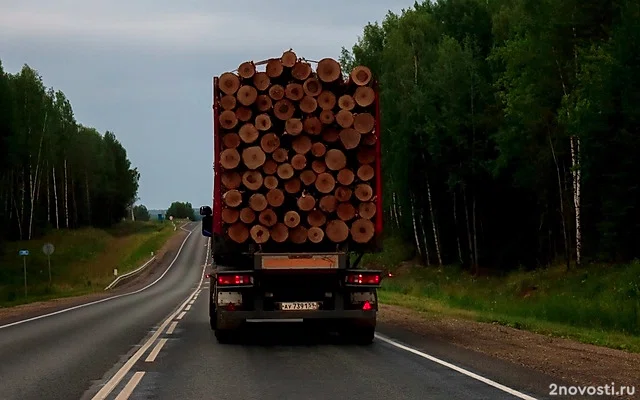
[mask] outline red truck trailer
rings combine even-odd
[[[213,79],[213,133],[214,153],[213,206],[201,206],[202,234],[211,238],[212,262],[209,303],[210,324],[219,342],[229,342],[236,330],[250,323],[276,321],[313,321],[331,324],[347,339],[362,344],[371,343],[374,337],[382,272],[360,268],[360,261],[365,253],[381,251],[383,223],[379,94],[377,84],[369,68],[360,66],[344,72],[335,60],[328,58],[315,62],[299,58],[290,49],[279,57],[259,62],[243,62],[235,72],[227,72]]]

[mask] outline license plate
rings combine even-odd
[[[319,308],[319,303],[317,302],[282,302],[284,303],[280,303],[280,309],[283,310],[318,310]]]

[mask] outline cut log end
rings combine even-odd
[[[308,232],[307,228],[301,225],[298,225],[290,231],[290,241],[296,244],[302,244],[306,242],[308,238]]]
[[[285,197],[285,196],[282,190],[275,188],[270,190],[269,191],[266,196],[267,201],[270,206],[273,207],[279,207],[284,203]]]
[[[315,207],[316,203],[316,199],[311,195],[307,194],[300,197],[297,201],[298,208],[303,211],[310,211]]]
[[[264,209],[260,214],[258,219],[260,223],[261,224],[267,227],[271,227],[275,225],[277,222],[277,216],[275,212],[271,209]]]
[[[376,159],[376,153],[375,148],[371,147],[372,146],[364,147],[361,146],[358,151],[357,158],[357,159],[360,164],[369,164],[373,163]]]
[[[268,89],[270,85],[270,78],[266,72],[257,72],[253,77],[253,83],[254,85],[258,91],[264,91]]]
[[[356,104],[355,101],[352,96],[346,94],[341,96],[338,100],[338,104],[340,108],[340,109],[350,111],[354,109]]]
[[[259,95],[256,101],[256,105],[257,107],[260,112],[265,112],[269,111],[272,107],[272,102],[271,98],[267,95]]]
[[[369,181],[374,177],[375,173],[374,169],[371,165],[367,164],[363,165],[358,168],[357,175],[359,179],[365,182]]]
[[[228,170],[234,169],[239,165],[240,161],[240,155],[236,149],[230,148],[232,149],[227,149],[222,151],[220,155],[220,163],[222,167]]]
[[[266,155],[264,151],[258,146],[253,146],[247,148],[243,150],[242,154],[242,158],[245,165],[250,169],[256,169],[260,167],[265,163],[266,159]]]
[[[307,160],[305,156],[301,154],[297,154],[292,158],[291,163],[292,167],[296,170],[302,170],[306,167],[307,163]]]
[[[276,174],[278,164],[275,160],[271,159],[268,159],[263,166],[263,172],[267,175],[272,175]],[[278,150],[278,149],[273,153],[275,154]]]
[[[280,144],[280,139],[276,134],[272,133],[266,133],[261,139],[260,143],[261,147],[265,153],[272,153],[279,148]]]
[[[240,213],[241,212],[236,209],[230,208],[224,208],[221,213],[222,221],[227,224],[232,224],[236,222],[238,220]]]
[[[274,113],[277,118],[283,121],[285,121],[293,117],[295,111],[295,107],[291,101],[287,99],[283,99],[276,102],[274,106]]]
[[[239,188],[242,183],[242,179],[241,175],[237,172],[233,171],[226,171],[222,173],[222,183],[225,188],[230,190]]]
[[[312,169],[317,175],[326,171],[327,167],[325,162],[321,160],[314,160],[312,163]]]
[[[353,126],[355,130],[362,134],[367,134],[373,131],[375,124],[375,119],[372,114],[368,113],[360,113],[354,116]]]
[[[330,213],[334,212],[337,208],[338,204],[338,202],[335,196],[331,195],[328,195],[321,198],[319,203],[320,209],[326,213]]]
[[[372,75],[371,71],[368,67],[364,66],[356,66],[350,74],[351,81],[353,81],[356,85],[361,86],[365,86],[369,84],[372,79]]]
[[[316,97],[319,96],[322,91],[322,86],[320,82],[315,78],[311,77],[306,80],[305,81],[303,85],[304,90],[307,95],[312,97]]]
[[[375,233],[375,229],[374,224],[370,220],[364,219],[358,219],[351,225],[351,237],[355,242],[363,244],[368,242],[374,237]]]
[[[313,143],[311,150],[312,155],[316,157],[321,157],[325,155],[326,153],[326,147],[323,143],[319,142],[315,142],[317,143]]]
[[[284,148],[280,147],[273,152],[272,157],[274,161],[278,163],[282,163],[286,162],[289,158],[288,151]]]
[[[299,135],[303,130],[303,125],[302,121],[298,118],[289,118],[285,123],[285,131],[289,134],[295,136]]]
[[[257,212],[260,212],[267,208],[268,203],[265,196],[263,194],[259,193],[255,193],[250,197],[249,201],[249,205],[251,209]]]
[[[296,137],[292,142],[292,147],[294,151],[298,154],[304,154],[308,153],[311,149],[312,148],[312,144],[311,139],[307,136],[303,135],[303,136]]]
[[[302,183],[306,186],[309,186],[313,184],[316,180],[316,175],[314,171],[310,170],[304,170],[300,175],[300,179]]]
[[[329,83],[334,82],[340,78],[342,74],[340,64],[335,60],[331,58],[324,58],[318,62],[316,71],[319,79],[323,82]]]
[[[307,216],[307,222],[310,226],[315,227],[319,227],[323,226],[326,222],[326,217],[324,213],[320,210],[312,210]]]
[[[230,72],[226,72],[221,75],[218,82],[220,90],[227,95],[232,95],[236,93],[240,87],[240,81],[239,77],[235,74]]]
[[[291,164],[287,163],[284,163],[279,165],[277,169],[277,173],[279,177],[280,178],[284,180],[290,179],[294,174],[294,170]]]
[[[246,225],[240,222],[236,222],[235,224],[231,225],[228,229],[228,235],[230,239],[237,243],[244,243],[248,239],[249,235],[249,230]]]
[[[255,64],[251,61],[246,61],[241,64],[238,68],[238,73],[241,77],[245,79],[249,79],[253,77],[254,76],[256,72],[256,68]]]
[[[288,99],[296,102],[302,100],[304,96],[304,90],[302,85],[298,83],[290,83],[286,86],[285,91],[285,97]]]
[[[299,107],[302,112],[306,114],[310,114],[314,112],[317,108],[317,101],[315,98],[308,95],[305,95],[300,102]]]
[[[377,210],[376,207],[375,203],[371,202],[364,202],[359,205],[358,214],[360,218],[367,219],[372,219],[375,215]]]
[[[353,193],[351,189],[345,186],[339,186],[335,191],[335,195],[336,199],[340,202],[346,202],[350,200],[352,196]]]
[[[303,130],[307,133],[311,135],[319,135],[322,131],[322,124],[318,117],[307,117],[303,122]]]
[[[336,118],[336,122],[343,128],[349,128],[353,125],[354,121],[354,117],[352,113],[350,111],[346,110],[343,109],[338,112],[335,117]]]
[[[334,113],[330,110],[322,110],[319,116],[320,121],[324,124],[326,125],[330,125],[331,124],[335,121],[335,117]]]
[[[248,207],[244,207],[240,212],[240,219],[243,223],[247,224],[251,224],[255,221],[256,217],[255,211]]]
[[[284,51],[280,59],[283,66],[288,68],[292,68],[295,64],[297,61],[297,57],[296,53],[291,50]]]
[[[318,105],[321,109],[326,110],[331,110],[335,107],[337,100],[335,94],[332,92],[327,90],[323,90],[318,97]]]
[[[234,133],[228,133],[223,136],[223,146],[227,149],[233,149],[237,148],[240,144],[241,139],[240,138],[238,134]]]
[[[285,92],[285,88],[280,85],[275,84],[277,85],[272,85],[269,89],[269,97],[273,100],[278,101],[284,98]]]
[[[334,171],[338,171],[346,167],[347,161],[345,154],[341,151],[337,149],[332,149],[326,152],[325,161],[328,168]]]
[[[284,223],[287,227],[292,228],[296,228],[299,224],[301,219],[299,213],[295,211],[289,211],[285,213],[284,219]]]
[[[258,130],[262,131],[266,131],[270,129],[272,125],[271,119],[269,115],[265,113],[258,115],[255,120],[255,126]]]
[[[279,59],[271,59],[267,61],[266,71],[267,75],[272,79],[277,78],[281,76],[284,70],[284,68],[281,60]]]
[[[337,208],[337,217],[344,221],[349,221],[354,218],[355,218],[356,214],[356,210],[354,206],[350,203],[346,202],[342,203],[340,203]]]
[[[233,110],[236,106],[236,100],[235,96],[231,95],[224,95],[220,100],[220,106],[225,110]]]
[[[289,231],[288,227],[284,224],[282,223],[278,223],[272,227],[270,231],[271,239],[278,243],[283,243],[287,240],[289,235]]]
[[[325,172],[318,175],[315,184],[316,189],[321,193],[326,194],[332,192],[335,187],[335,179],[332,174]]]
[[[356,186],[355,190],[355,194],[356,198],[362,202],[366,202],[370,200],[371,199],[373,195],[373,191],[371,186],[367,184],[360,184]]]
[[[230,190],[224,193],[223,198],[224,203],[228,206],[232,208],[238,207],[242,202],[242,195],[240,191],[233,189],[235,190]]]
[[[309,241],[316,244],[321,242],[324,238],[325,234],[323,230],[319,227],[312,227],[308,229],[308,237]]]
[[[250,120],[252,116],[252,112],[250,108],[242,106],[241,106],[236,109],[235,113],[237,118],[241,121],[246,122]]]
[[[354,95],[354,99],[357,104],[362,107],[367,107],[374,103],[375,99],[375,93],[373,89],[369,87],[365,86],[361,86],[356,89]]]
[[[349,128],[343,129],[340,133],[340,139],[345,149],[349,150],[355,148],[359,145],[361,138],[361,133],[354,129]]]
[[[242,181],[244,185],[248,190],[255,191],[261,187],[263,183],[263,178],[262,174],[258,171],[247,171],[243,174]]]
[[[256,127],[251,123],[246,123],[239,129],[239,135],[243,142],[249,144],[253,142],[259,138],[259,133]]]
[[[218,119],[221,127],[228,130],[232,129],[237,125],[238,121],[238,119],[235,112],[230,110],[226,110],[221,113]]]
[[[272,190],[277,188],[279,183],[277,177],[273,176],[266,176],[264,179],[264,185],[266,189]]]
[[[330,129],[325,129],[322,133],[322,137],[323,141],[329,143],[333,143],[339,140],[339,131],[335,129],[329,128]]]
[[[269,230],[265,227],[261,225],[255,225],[251,228],[250,233],[252,238],[254,242],[258,244],[262,244],[266,243],[269,239],[270,238],[270,234]]]
[[[240,87],[237,93],[237,101],[241,104],[245,106],[249,106],[255,103],[257,99],[258,95],[257,89],[252,86],[244,85]]]
[[[297,61],[294,65],[291,71],[291,75],[297,80],[301,81],[305,81],[311,74],[312,70],[311,66],[308,62],[302,61]]]
[[[341,220],[331,220],[327,225],[325,231],[326,235],[328,239],[335,243],[340,243],[346,241],[349,235],[349,228],[345,222]]]
[[[337,179],[340,184],[346,186],[351,185],[355,179],[355,175],[351,169],[345,168],[346,169],[342,169],[338,172]]]

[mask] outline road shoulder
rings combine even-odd
[[[142,288],[156,279],[164,272],[177,253],[188,232],[179,228],[176,234],[172,235],[156,254],[156,258],[141,272],[136,276],[108,291],[102,291],[84,295],[62,298],[30,303],[8,308],[0,308],[0,326],[27,319],[55,312],[69,308],[115,296],[128,293]]]

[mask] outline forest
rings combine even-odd
[[[46,87],[37,71],[26,65],[16,74],[5,73],[0,61],[0,240],[30,240],[41,236],[53,229],[72,229],[86,226],[109,227],[126,217],[137,198],[140,173],[131,164],[126,151],[113,133],[108,131],[101,135],[95,128],[84,126],[76,121],[71,104],[62,91]]]
[[[382,23],[369,23],[351,50],[342,48],[341,63],[346,70],[359,63],[370,66],[378,78],[381,94],[385,217],[387,234],[409,240],[427,265],[460,264],[470,269],[487,268],[505,269],[562,263],[569,268],[595,262],[616,263],[629,261],[640,256],[640,13],[640,2],[625,0],[444,0],[416,3],[399,14],[388,13]]]

